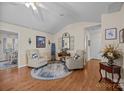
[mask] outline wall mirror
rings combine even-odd
[[[124,43],[124,29],[121,29],[119,33],[119,41],[120,43]]]
[[[66,49],[69,50],[70,48],[70,34],[68,33],[64,33],[62,36],[62,49]]]

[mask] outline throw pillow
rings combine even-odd
[[[32,53],[32,59],[34,59],[38,58],[38,56],[35,52],[33,55]]]
[[[75,60],[79,58],[80,56],[77,54],[75,54],[74,59]]]

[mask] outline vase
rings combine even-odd
[[[108,65],[112,66],[114,62],[112,59],[108,59]]]

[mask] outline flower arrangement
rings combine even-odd
[[[104,48],[102,52],[103,52],[102,57],[107,58],[108,59],[108,63],[111,65],[115,62],[113,61],[121,57],[121,53],[119,49],[118,50],[118,46],[119,45],[115,46],[111,44],[110,44]]]

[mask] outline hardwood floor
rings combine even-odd
[[[100,78],[99,69],[99,64],[98,60],[93,60],[89,62],[88,63],[83,70],[76,70],[70,75],[62,79],[46,81],[45,80],[41,80],[33,79],[30,74],[30,72],[31,68],[25,67],[18,69],[12,69],[0,71],[0,90],[40,90],[49,91],[51,90],[58,91],[56,90],[61,91],[68,90],[73,91],[79,90],[78,91],[84,90],[84,91],[88,90],[90,91],[94,91],[99,90],[97,91],[106,90],[118,90],[117,86],[114,86],[114,89],[112,89],[112,84],[107,81],[103,80],[100,83],[98,82]]]

